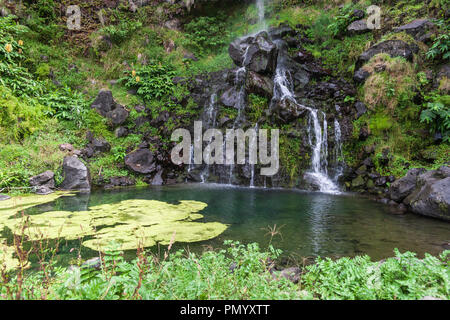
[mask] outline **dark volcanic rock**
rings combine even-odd
[[[229,54],[237,66],[241,67],[245,66],[248,70],[263,74],[270,74],[275,71],[277,55],[277,50],[276,46],[269,38],[267,32],[262,32],[254,37],[249,37],[238,39],[231,43],[229,47]]]
[[[115,131],[115,136],[119,138],[122,137],[124,137],[128,135],[128,129],[124,127],[118,127]]]
[[[90,107],[96,109],[98,113],[104,117],[110,119],[113,125],[120,125],[124,123],[129,116],[129,112],[121,105],[114,101],[113,96],[111,91],[106,89],[101,89],[99,92],[97,97]]]
[[[93,103],[92,102],[91,108],[92,108],[96,109],[98,113],[105,117],[106,117],[107,113],[111,111],[115,108],[115,104],[111,90],[101,89],[99,92],[97,97]]]
[[[125,157],[125,163],[128,168],[133,171],[139,173],[144,174],[148,174],[152,173],[156,171],[156,166],[155,162],[154,155],[150,150],[146,149],[140,149],[136,151],[129,154]]]
[[[63,165],[63,170],[64,180],[60,186],[61,189],[66,190],[75,190],[90,191],[91,187],[91,182],[89,169],[75,156],[68,156],[64,158]]]
[[[435,29],[435,25],[430,20],[426,19],[419,19],[412,21],[412,22],[397,28],[393,28],[395,32],[405,32],[410,35],[416,40],[423,40],[423,38],[430,30],[434,30]]]
[[[390,187],[389,193],[391,199],[397,202],[401,202],[414,190],[416,186],[416,182],[418,175],[419,175],[425,172],[425,169],[416,168],[409,171],[406,176],[392,183]]]
[[[417,191],[413,195],[409,200],[409,205],[414,213],[450,221],[450,177],[439,180],[435,182],[432,180],[428,181]]]
[[[115,109],[111,111],[106,114],[106,117],[109,118],[114,125],[120,125],[124,123],[127,119],[129,115],[129,112],[122,106],[118,105]]]
[[[223,93],[220,99],[221,103],[226,106],[229,107],[233,107],[236,105],[239,98],[238,96],[239,94],[233,86],[232,88],[231,88]]]
[[[354,75],[353,78],[353,80],[357,83],[363,83],[369,78],[371,74],[367,71],[361,68],[362,69],[357,70]]]
[[[405,42],[400,40],[387,40],[373,46],[361,54],[358,59],[355,65],[355,73],[366,63],[374,56],[380,53],[384,53],[388,54],[392,57],[402,57],[409,61],[413,61],[413,54],[417,48],[411,46]]]
[[[109,152],[111,148],[111,145],[104,139],[98,138],[100,139],[94,138],[91,143],[91,145],[94,151],[94,153]]]
[[[252,93],[254,93],[268,98],[271,99],[273,94],[273,86],[274,88],[273,82],[270,78],[260,75],[252,71],[251,70],[248,74],[246,84],[246,88],[247,92]]]
[[[45,186],[49,188],[55,188],[54,172],[52,171],[47,171],[45,172],[40,174],[29,179],[29,182],[32,187],[38,187]]]
[[[352,35],[357,34],[361,34],[372,31],[372,30],[368,28],[366,20],[358,20],[353,22],[347,27],[347,29],[348,33]]]
[[[366,108],[365,104],[359,101],[355,104],[355,107],[357,111],[357,118],[359,118],[367,112],[367,108]]]

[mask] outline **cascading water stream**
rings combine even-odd
[[[267,25],[265,19],[265,0],[256,0],[256,5],[258,12],[258,20],[261,30],[265,30],[267,29]]]
[[[271,109],[277,102],[290,102],[299,108],[307,110],[310,116],[309,126],[308,130],[309,134],[309,142],[312,148],[311,171],[306,174],[319,188],[320,192],[333,193],[339,193],[339,188],[328,176],[328,163],[327,159],[328,155],[328,140],[326,115],[322,112],[323,119],[323,130],[319,121],[318,110],[299,104],[296,99],[293,92],[293,82],[289,73],[286,67],[287,50],[284,41],[276,41],[279,52],[274,80],[274,90],[273,99],[271,103]],[[314,140],[311,138],[313,132]]]
[[[208,129],[215,128],[216,124],[217,114],[218,113],[216,108],[217,102],[217,94],[215,93],[211,95],[207,108],[205,109],[204,116],[205,119],[204,124],[205,128]],[[202,172],[200,176],[201,178],[201,182],[204,183],[206,182],[209,176],[210,169],[210,165],[206,163],[206,165]],[[209,160],[205,162],[209,163]]]

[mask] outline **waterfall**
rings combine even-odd
[[[250,184],[250,188],[254,188],[255,184],[254,186],[255,168],[255,164],[250,164],[251,168],[251,175]],[[255,144],[258,142],[254,140],[256,139],[257,141],[258,131],[258,123],[256,123],[254,128],[256,133],[256,134],[250,143],[251,144]]]
[[[258,22],[262,29],[263,30],[267,29],[267,25],[265,19],[265,0],[256,0],[256,5],[258,12]]]
[[[208,104],[205,109],[204,114],[204,124],[206,129],[208,129],[215,128],[216,124],[217,114],[217,94],[213,93],[210,98]],[[210,169],[210,165],[206,164],[205,168],[203,170],[200,175],[202,184],[206,182],[209,176]],[[210,144],[213,141],[209,141]]]
[[[335,155],[335,170],[334,181],[338,181],[339,179],[343,174],[342,157],[343,159],[342,142],[342,135],[340,126],[339,122],[337,118],[336,117],[334,122],[335,134],[335,152],[334,157]]]
[[[233,129],[237,128],[242,120],[242,114],[244,110],[245,106],[246,93],[245,89],[247,73],[246,66],[240,68],[236,71],[235,80],[235,84],[238,89],[238,97],[236,102],[235,107],[238,111],[238,113],[233,124]],[[234,168],[235,166],[232,164],[230,164],[229,177],[229,184],[232,185],[232,180]],[[248,50],[248,47],[244,56],[244,61],[245,61]]]
[[[299,108],[309,111],[308,141],[312,148],[311,169],[306,175],[314,184],[318,186],[321,192],[332,193],[339,193],[339,189],[335,183],[328,177],[328,139],[326,114],[321,112],[323,119],[323,126],[321,126],[319,119],[319,110],[299,104],[296,99],[293,92],[293,82],[286,66],[287,49],[284,41],[279,40],[275,42],[279,50],[276,70],[274,80],[274,89],[273,98],[271,104],[272,109],[276,103],[284,101],[289,101]]]

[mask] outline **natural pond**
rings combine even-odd
[[[44,237],[65,239],[60,244],[58,258],[64,263],[76,258],[79,250],[70,250],[82,246],[82,257],[87,258],[98,255],[94,249],[107,247],[112,241],[122,242],[123,248],[131,255],[138,241],[155,252],[164,250],[172,238],[177,242],[172,250],[189,247],[191,251],[201,251],[207,246],[221,249],[224,240],[237,240],[243,243],[258,242],[263,249],[271,243],[293,257],[328,256],[337,257],[367,254],[376,260],[392,256],[395,247],[402,251],[413,251],[422,256],[425,252],[437,254],[445,249],[445,243],[450,243],[450,224],[410,214],[404,215],[394,215],[389,212],[389,206],[352,194],[336,195],[287,190],[230,187],[221,185],[199,184],[188,184],[174,186],[113,190],[59,197],[43,204],[25,206],[23,212],[30,215],[31,226],[27,233],[34,240]],[[3,231],[0,238],[12,240],[11,230],[17,228],[18,219],[8,215],[12,212],[0,207],[0,226]],[[272,239],[271,230],[277,231]]]

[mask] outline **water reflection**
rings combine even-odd
[[[367,254],[376,259],[392,256],[394,248],[415,251],[422,255],[426,252],[437,254],[444,249],[443,244],[450,239],[450,224],[413,215],[399,216],[390,215],[387,206],[362,198],[350,195],[333,196],[325,194],[300,192],[289,190],[273,190],[253,188],[241,188],[202,184],[103,191],[74,197],[63,197],[52,203],[30,209],[26,213],[35,214],[51,210],[62,210],[67,211],[86,210],[90,207],[107,203],[114,203],[130,199],[142,199],[157,200],[175,204],[182,200],[195,200],[207,203],[208,207],[201,212],[205,222],[221,222],[230,226],[225,232],[215,239],[199,243],[189,244],[191,250],[202,250],[204,245],[221,247],[225,239],[238,240],[245,243],[258,242],[262,247],[266,247],[271,239],[267,229],[276,225],[282,236],[274,236],[273,245],[289,253],[302,256],[335,256]],[[179,248],[186,244],[178,244]]]

